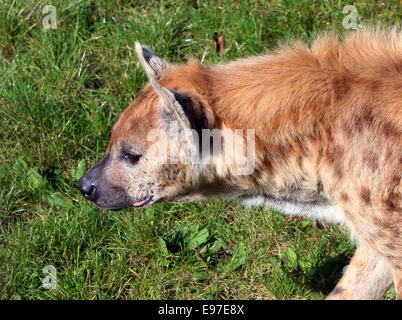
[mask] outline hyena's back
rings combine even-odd
[[[389,32],[378,30],[363,30],[348,36],[342,44],[332,36],[321,37],[310,49],[303,45],[282,49],[275,55],[242,60],[213,69],[216,112],[232,126],[255,128],[261,138],[261,150],[267,154],[263,165],[270,174],[269,182],[274,181],[279,191],[296,180],[301,189],[311,190],[321,183],[324,194],[342,210],[344,222],[348,227],[359,246],[349,272],[343,278],[331,297],[336,298],[370,298],[383,291],[394,280],[399,297],[402,297],[402,77],[402,33],[396,29]],[[328,210],[328,214],[334,215],[337,210]]]

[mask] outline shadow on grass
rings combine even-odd
[[[335,257],[329,257],[325,258],[322,262],[310,271],[306,276],[306,286],[313,291],[321,293],[327,295],[332,291],[341,277],[343,272],[344,267],[350,262],[351,256],[345,254],[341,254]]]

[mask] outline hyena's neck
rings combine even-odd
[[[306,52],[295,52],[291,51],[273,56],[269,55],[242,60],[210,68],[211,109],[224,126],[240,129],[255,129],[256,137],[256,166],[252,175],[227,175],[230,182],[249,190],[272,195],[277,198],[286,198],[290,196],[298,200],[314,201],[321,197],[322,183],[319,170],[322,152],[331,137],[329,127],[331,116],[329,111],[324,114],[322,106],[331,105],[330,74],[318,66],[314,58]],[[231,172],[230,167],[225,170]]]
[[[336,74],[320,67],[315,58],[309,52],[299,52],[290,50],[279,54],[262,56],[240,60],[228,64],[216,66],[210,69],[210,96],[211,106],[216,116],[221,119],[230,127],[246,129],[247,128],[254,128],[264,143],[284,139],[286,134],[304,133],[307,128],[313,125],[314,120],[324,116],[322,106],[330,106],[332,99],[331,79]]]
[[[178,88],[198,102],[197,108],[202,107],[208,121],[209,129],[255,129],[255,169],[252,174],[239,175],[235,172],[232,164],[221,161],[216,169],[217,178],[225,182],[230,190],[234,187],[245,193],[264,193],[279,198],[293,197],[304,200],[316,199],[322,191],[322,183],[319,170],[321,157],[330,139],[331,111],[321,106],[331,106],[332,97],[331,82],[336,75],[321,68],[314,58],[307,50],[289,50],[276,55],[269,55],[236,61],[228,64],[207,68],[193,61],[186,65],[175,66],[169,69],[161,82],[164,86],[174,89]]]

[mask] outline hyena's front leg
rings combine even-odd
[[[367,245],[360,245],[357,249],[350,263],[341,279],[335,288],[327,298],[331,300],[344,299],[356,300],[357,299],[379,299],[392,284],[393,280],[393,276],[391,268],[388,262]]]

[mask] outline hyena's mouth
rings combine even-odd
[[[132,206],[138,208],[142,208],[148,206],[152,204],[153,196],[150,197],[133,203]]]

